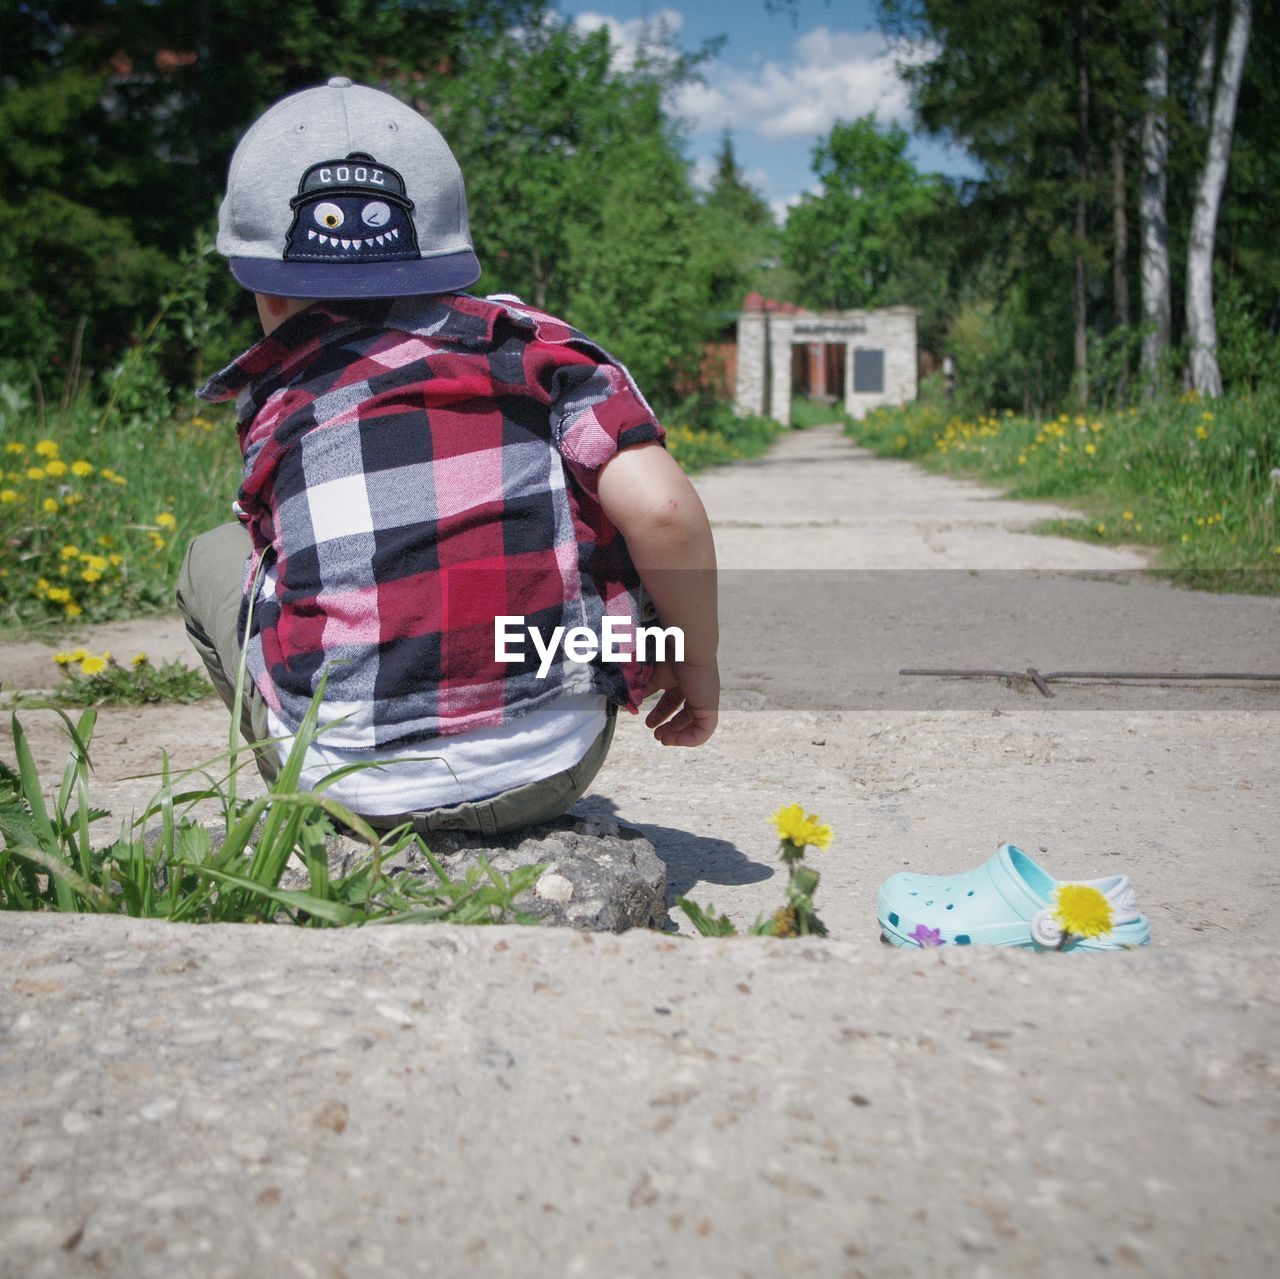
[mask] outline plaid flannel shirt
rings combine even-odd
[[[574,328],[513,300],[456,295],[318,304],[289,319],[198,390],[204,400],[237,399],[244,470],[236,508],[252,537],[242,635],[252,581],[259,580],[247,641],[249,672],[283,723],[296,730],[327,670],[321,717],[326,743],[341,750],[383,749],[506,722],[569,693],[597,692],[634,711],[650,670],[635,661],[571,663],[561,650],[545,679],[527,635],[523,663],[495,662],[494,617],[519,614],[548,637],[555,626],[585,626],[600,636],[604,614],[640,622],[643,593],[623,540],[597,502],[597,471],[622,447],[665,438],[662,428],[626,370]]]

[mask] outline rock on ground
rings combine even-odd
[[[536,915],[542,924],[610,932],[639,927],[660,927],[666,920],[666,867],[641,831],[611,822],[567,815],[561,819],[509,835],[488,836],[451,832],[433,832],[428,839],[431,850],[451,879],[460,880],[484,861],[505,876],[519,868],[541,865],[545,868],[533,888],[515,898],[516,909]],[[355,839],[333,835],[328,846],[331,877],[344,876],[369,855],[369,846]],[[416,874],[435,880],[435,872],[415,844],[396,856],[383,861],[387,874]],[[306,877],[294,871],[287,887],[305,887]]]

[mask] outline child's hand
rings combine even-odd
[[[646,726],[654,729],[654,736],[662,745],[694,747],[707,741],[717,727],[720,682],[717,664],[699,665],[692,663],[663,661],[655,664],[653,675],[645,691],[645,697],[658,690],[664,690],[661,697],[645,718]]]

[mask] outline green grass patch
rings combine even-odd
[[[188,704],[213,696],[215,690],[203,674],[176,661],[155,665],[142,653],[137,654],[122,666],[109,651],[94,655],[83,648],[54,654],[51,660],[62,670],[63,682],[48,693],[20,695],[16,701],[19,708],[59,707],[64,708],[84,708],[104,706],[138,706],[160,704]]]
[[[783,430],[773,419],[758,417],[736,417],[727,405],[718,405],[682,415],[679,409],[669,418],[664,417],[668,449],[686,472],[692,473],[720,464],[757,457],[764,453]]]
[[[17,713],[12,722],[16,767],[0,761],[0,909],[120,914],[182,922],[288,922],[315,927],[386,923],[485,923],[538,921],[515,907],[515,898],[532,886],[545,867],[522,867],[505,876],[483,862],[455,881],[409,828],[381,837],[360,818],[322,793],[297,789],[304,747],[296,745],[265,798],[237,803],[235,779],[251,752],[241,746],[197,769],[173,775],[164,756],[157,790],[141,815],[121,825],[118,837],[102,847],[91,842],[90,826],[111,814],[93,804],[90,794],[92,736],[97,712],[90,708],[74,721],[60,710],[70,747],[61,778],[51,787],[40,776]],[[326,842],[337,823],[357,833],[371,845],[368,856],[341,878],[330,879]],[[432,874],[384,874],[383,861],[404,851],[415,843]],[[212,800],[221,808],[223,837],[216,843],[210,827],[190,817],[192,806]],[[306,866],[306,887],[286,886],[285,870],[295,849]],[[298,743],[314,740],[318,696],[298,736]]]
[[[807,429],[811,427],[832,424],[841,424],[847,428],[852,421],[841,404],[805,398],[793,398],[791,406],[791,425],[793,429]]]
[[[846,428],[846,433],[880,455],[910,458],[939,471],[978,475],[998,481],[1015,497],[1065,500],[1083,508],[1081,519],[1046,523],[1040,530],[1106,543],[1148,546],[1157,552],[1156,565],[1180,583],[1219,590],[1280,593],[1280,525],[1275,514],[1280,491],[1280,388],[1269,387],[1206,402],[1193,395],[1156,401],[1139,408],[1035,418],[1012,414],[957,415],[938,402],[918,402],[901,409],[882,408]]]

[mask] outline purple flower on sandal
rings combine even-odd
[[[926,948],[941,946],[945,944],[941,936],[940,929],[931,929],[923,924],[918,924],[910,938],[920,946]]]

